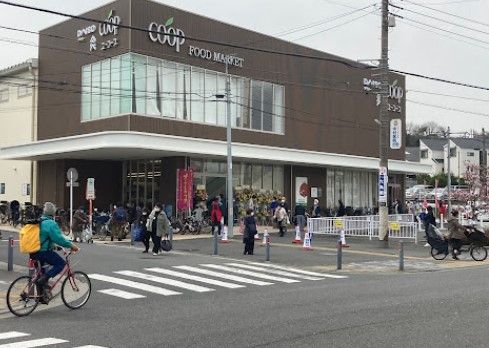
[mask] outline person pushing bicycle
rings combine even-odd
[[[48,284],[49,279],[54,277],[60,273],[64,269],[66,262],[53,249],[57,246],[69,248],[74,252],[80,250],[77,246],[64,237],[61,230],[55,221],[54,218],[56,211],[56,206],[50,202],[45,202],[43,210],[43,214],[40,220],[40,238],[41,246],[38,252],[30,255],[31,259],[37,260],[43,265],[47,264],[53,266],[35,282],[42,290],[43,295]]]

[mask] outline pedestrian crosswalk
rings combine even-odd
[[[113,275],[97,274],[90,274],[89,277],[93,280],[111,284],[111,288],[98,290],[99,293],[127,300],[134,300],[146,297],[147,293],[168,296],[182,295],[186,292],[191,293],[205,293],[212,292],[222,288],[229,290],[234,290],[244,288],[248,286],[270,286],[276,284],[293,284],[308,281],[323,281],[328,278],[333,279],[343,279],[348,277],[343,275],[314,272],[297,268],[272,264],[263,264],[256,262],[229,262],[221,264],[206,263],[197,265],[177,265],[165,268],[159,267],[151,267],[140,270],[122,270],[114,271]],[[115,288],[114,284],[124,289]]]
[[[31,339],[31,334],[29,333],[14,331],[7,332],[0,332],[0,348],[30,348],[52,346],[62,347],[85,348],[106,348],[106,347],[94,345],[71,346],[69,341],[64,339],[49,337],[41,338],[37,338]]]

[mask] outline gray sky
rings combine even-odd
[[[397,27],[390,30],[390,68],[489,87],[489,24],[483,25],[476,22],[489,23],[489,0],[412,0],[407,1],[393,0],[391,2],[406,9],[393,11],[410,19],[460,34],[464,37],[425,27],[428,31],[412,27],[422,25],[397,18]],[[377,13],[366,14],[376,9],[372,7],[345,17],[288,35],[276,35],[288,30],[313,24],[376,3],[379,9],[380,0],[252,0],[241,1],[217,0],[163,0],[159,2],[204,15],[242,27],[265,33],[351,59],[367,59],[378,58],[380,54],[380,18]],[[437,108],[407,102],[407,122],[435,121],[458,131],[480,130],[483,126],[489,130],[489,92],[459,87],[413,78],[407,78],[408,100],[487,115],[481,116]],[[65,18],[0,5],[0,24],[37,31],[60,21]],[[3,41],[7,38],[37,43],[37,36],[0,29],[0,68],[15,64],[28,58],[37,56],[37,47],[15,44]],[[35,1],[31,0],[13,1],[75,14],[79,14],[109,2],[104,0],[65,1],[53,0]],[[413,2],[471,19],[471,22],[441,14],[413,4]],[[416,91],[453,95],[486,100],[479,101],[420,93]],[[455,23],[455,25],[438,21],[406,10],[413,11]],[[461,25],[476,29],[476,31],[460,27]]]

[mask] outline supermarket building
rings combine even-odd
[[[75,190],[75,205],[85,204],[84,182],[90,177],[95,178],[97,197],[95,205],[104,209],[114,202],[138,201],[152,204],[158,201],[175,206],[178,169],[193,169],[193,187],[204,189],[210,197],[226,192],[226,98],[218,98],[226,93],[225,61],[229,64],[233,150],[233,185],[236,192],[248,188],[258,194],[285,195],[292,206],[297,202],[310,204],[317,197],[323,207],[333,207],[340,198],[350,207],[374,207],[377,203],[378,180],[379,126],[375,121],[379,113],[375,91],[378,85],[369,66],[147,0],[119,0],[82,15],[95,21],[70,19],[40,32],[37,126],[37,141],[0,148],[0,159],[34,161],[37,175],[36,202],[49,200],[66,207],[69,202],[69,192],[66,186],[66,170],[72,166],[78,170],[80,187]],[[399,120],[398,148],[389,151],[389,199],[403,198],[405,174],[429,173],[429,166],[405,162],[405,79],[403,75],[390,74],[389,118]],[[299,186],[306,183],[308,188],[306,197],[298,197]],[[144,30],[127,29],[124,25]]]

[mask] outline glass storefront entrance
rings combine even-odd
[[[160,182],[162,166],[161,164],[161,160],[137,160],[133,161],[123,161],[123,176],[124,180],[123,185],[123,192],[124,202],[129,202],[142,203],[152,207],[158,201],[160,194]]]

